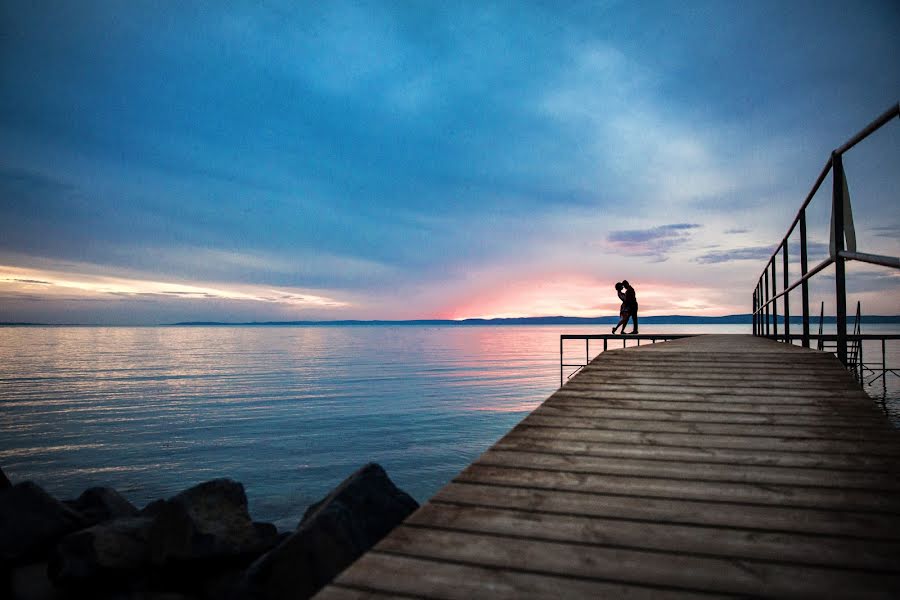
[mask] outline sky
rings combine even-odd
[[[900,5],[896,2],[300,2],[0,2],[0,6],[0,322],[147,324],[195,320],[221,321],[448,318],[563,315],[600,316],[619,312],[613,283],[628,278],[637,292],[642,314],[722,315],[749,312],[756,280],[832,151],[900,98]],[[899,255],[900,121],[895,120],[844,157],[860,252]],[[896,271],[848,263],[850,304],[860,300],[865,314],[900,314],[900,278]],[[831,177],[809,207],[811,265],[827,255]],[[833,269],[812,283],[812,304],[834,305]],[[790,246],[791,274],[799,272],[797,247]]]

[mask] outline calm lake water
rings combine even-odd
[[[306,508],[363,463],[380,462],[399,486],[423,502],[547,397],[559,386],[559,334],[564,333],[607,333],[608,327],[512,326],[425,327],[421,326],[240,327],[0,327],[0,464],[14,481],[32,479],[60,498],[76,497],[86,486],[114,486],[138,506],[214,477],[231,477],[245,484],[253,517],[292,529]],[[643,332],[750,333],[747,326],[665,326],[642,327]],[[567,361],[584,359],[584,345],[573,341],[567,347]],[[889,379],[889,398],[899,397],[896,377]],[[900,364],[894,348],[888,364]],[[900,402],[888,402],[896,418]],[[867,347],[867,361],[876,357]]]

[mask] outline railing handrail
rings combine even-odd
[[[843,144],[832,152],[806,198],[797,213],[782,240],[776,246],[772,254],[767,261],[767,266],[772,263],[783,246],[787,241],[802,217],[804,211],[810,203],[826,177],[831,170],[833,163],[833,155],[842,155],[854,146],[886,124],[895,117],[900,117],[900,101],[887,110]]]
[[[790,292],[802,285],[803,333],[800,337],[804,346],[810,346],[808,281],[829,266],[835,264],[836,313],[837,317],[837,355],[847,365],[847,343],[851,338],[847,335],[845,261],[850,260],[900,269],[900,258],[857,251],[842,159],[842,155],[892,120],[900,116],[900,102],[897,102],[840,146],[834,149],[781,241],[777,244],[758,279],[752,295],[753,334],[778,338],[788,342],[796,338],[790,334]],[[828,257],[811,270],[807,270],[806,210],[827,176],[832,172],[832,216],[830,228],[831,245]],[[789,239],[799,223],[800,229],[800,253],[801,277],[792,283],[789,280]],[[783,298],[784,307],[784,336],[778,336],[778,301]],[[777,257],[780,252],[782,256],[782,291],[778,293]],[[849,249],[843,246],[846,231]],[[772,273],[771,286],[768,278],[770,269]],[[770,336],[770,321],[774,335]]]

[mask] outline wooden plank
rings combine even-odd
[[[628,476],[489,465],[480,461],[467,467],[455,480],[460,482],[489,483],[546,489],[572,490],[638,496],[799,507],[815,507],[825,509],[900,514],[900,494],[893,492],[872,493],[853,489],[840,489],[809,486],[705,481],[643,476]]]
[[[543,438],[535,436],[532,430],[528,435],[507,435],[494,445],[493,449],[520,450],[603,457],[608,459],[627,458],[641,458],[647,460],[680,461],[686,463],[697,462],[729,464],[834,469],[889,472],[896,474],[898,461],[892,458],[852,454],[825,454],[814,452],[779,452],[775,451],[661,446],[638,443],[634,444],[574,441],[551,437]]]
[[[489,566],[464,564],[468,561],[447,562],[373,551],[364,556],[336,579],[339,586],[378,586],[383,590],[415,597],[469,600],[476,598],[488,598],[502,600],[549,598],[621,598],[655,600],[695,600],[699,598],[724,598],[728,596],[678,590],[659,586],[618,583],[615,577],[608,581],[536,573],[532,570],[518,571]],[[331,598],[321,593],[315,598]]]
[[[707,448],[792,451],[807,452],[819,452],[835,454],[855,453],[876,456],[900,456],[900,446],[889,441],[879,442],[809,439],[787,439],[775,437],[742,437],[723,435],[683,434],[602,430],[598,429],[567,428],[541,426],[522,423],[515,427],[512,433],[516,435],[526,435],[532,431],[536,431],[538,437],[597,442],[621,442],[625,443],[670,446],[683,446],[697,448]]]
[[[764,427],[754,424],[739,423],[735,424],[675,421],[671,420],[659,421],[643,419],[617,419],[582,416],[560,416],[537,409],[522,421],[524,425],[607,430],[729,436],[774,437],[798,439],[835,440],[861,440],[894,442],[894,431],[887,427],[835,426],[822,426],[816,427],[769,424]]]
[[[872,404],[872,399],[843,395],[775,395],[767,393],[752,393],[746,390],[736,394],[731,390],[719,393],[697,391],[692,388],[673,388],[668,390],[657,387],[651,390],[643,390],[636,392],[619,389],[612,389],[608,386],[595,386],[569,383],[551,397],[592,398],[605,401],[620,400],[631,401],[636,400],[674,402],[678,401],[707,403],[713,400],[721,404],[754,404],[758,405],[820,407],[841,410],[858,408],[862,409]]]
[[[734,402],[726,403],[716,402],[709,399],[694,401],[651,400],[642,395],[640,399],[605,398],[599,393],[571,393],[567,390],[562,390],[553,394],[544,404],[545,406],[603,408],[643,411],[694,411],[704,413],[721,414],[726,413],[826,417],[852,419],[863,418],[885,422],[883,412],[872,403],[862,404],[855,403],[848,408],[840,408],[834,405],[826,406],[819,403],[796,404],[784,406],[780,405]]]
[[[838,388],[815,390],[799,389],[784,383],[783,387],[762,389],[751,386],[743,387],[723,385],[716,386],[706,385],[691,385],[689,393],[694,394],[716,395],[724,397],[743,396],[748,397],[763,396],[776,397],[783,402],[786,398],[818,399],[836,398],[848,401],[850,392],[860,392],[858,398],[863,399],[862,392],[848,384],[845,388]],[[587,389],[602,383],[604,392],[627,392],[632,395],[646,393],[664,393],[684,389],[685,386],[667,383],[664,379],[660,379],[658,383],[634,384],[620,384],[616,382],[592,381],[586,378],[582,378],[579,374],[566,385],[575,389]]]
[[[337,585],[333,585],[328,587],[315,596],[319,600],[397,600],[401,599],[418,598],[414,595],[400,594],[395,593],[370,590],[355,589],[350,587],[344,587]]]
[[[900,522],[894,515],[790,507],[753,505],[744,503],[736,504],[667,498],[639,497],[601,493],[589,493],[582,490],[568,491],[553,489],[524,488],[497,484],[484,484],[454,481],[446,486],[434,497],[434,501],[575,515],[648,520],[669,523],[715,526],[761,531],[794,532],[869,539],[900,540]]]
[[[495,446],[480,457],[478,465],[517,467],[611,475],[628,475],[638,477],[657,477],[698,481],[710,481],[761,484],[812,486],[827,488],[866,489],[888,492],[900,492],[900,477],[894,472],[849,471],[824,468],[805,468],[730,464],[726,465],[697,462],[688,463],[675,460],[650,460],[631,458],[618,458],[613,460],[603,457],[569,454],[544,453],[532,451],[526,452]]]
[[[693,525],[665,524],[649,521],[566,515],[509,509],[430,503],[406,520],[407,524],[474,533],[489,533],[540,540],[570,542],[582,544],[625,547],[720,557],[758,559],[807,565],[867,569],[890,572],[900,572],[900,541],[854,540],[794,533],[771,532]]]
[[[668,421],[700,423],[772,425],[823,427],[871,428],[891,431],[890,425],[884,421],[883,415],[875,414],[850,418],[816,415],[775,415],[760,411],[756,413],[718,412],[711,410],[680,410],[626,409],[602,406],[595,403],[572,404],[548,399],[531,414],[564,417],[586,417],[619,420],[626,419],[635,420]]]
[[[640,583],[688,589],[701,589],[724,593],[746,593],[748,589],[765,590],[767,595],[783,596],[814,595],[826,590],[835,597],[872,598],[891,598],[900,588],[900,576],[866,571],[842,570],[740,559],[726,559],[677,553],[582,545],[569,543],[538,541],[516,537],[476,534],[401,525],[375,547],[380,551],[528,571],[538,565],[544,572],[593,579],[617,580],[626,583]]]

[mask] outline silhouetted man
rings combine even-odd
[[[626,279],[621,282],[625,289],[625,306],[632,320],[633,326],[633,330],[628,334],[636,334],[639,332],[638,325],[638,305],[634,288],[629,283]]]

